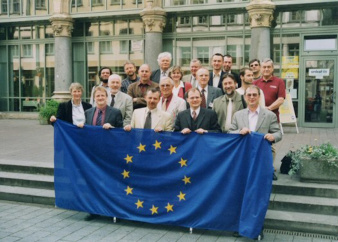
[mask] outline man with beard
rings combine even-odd
[[[125,73],[127,76],[122,82],[121,91],[125,93],[127,93],[128,87],[129,85],[138,81],[139,79],[139,78],[136,73],[136,67],[135,63],[134,63],[130,61],[126,61],[126,62],[124,65],[124,69]]]
[[[223,68],[223,72],[226,74],[232,74],[235,78],[237,85],[237,87],[240,87],[241,85],[240,79],[238,74],[232,71],[232,69],[233,59],[231,55],[227,54],[225,56],[224,54]]]
[[[107,67],[102,67],[99,71],[99,77],[101,82],[100,83],[98,86],[100,86],[104,87],[107,92],[107,96],[110,95],[110,91],[111,91],[108,85],[108,79],[111,74],[112,76],[112,72],[111,68]],[[97,86],[94,86],[92,89],[91,93],[90,104],[94,107],[96,106],[94,97],[94,93],[95,89]]]
[[[227,132],[231,126],[232,118],[235,112],[244,109],[245,103],[243,96],[236,92],[236,82],[235,77],[231,74],[224,74],[222,81],[223,89],[225,94],[222,96],[215,99],[213,105],[213,109],[216,113],[218,118],[218,124],[220,125],[222,132]]]
[[[241,84],[242,84],[240,88],[236,89],[236,90],[239,94],[244,95],[245,90],[250,86],[253,85],[253,71],[246,67],[244,69],[243,67],[240,71]],[[259,102],[260,106],[265,108],[265,99],[264,94],[261,90],[260,92],[260,97]]]

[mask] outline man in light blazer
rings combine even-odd
[[[169,113],[162,111],[157,109],[157,105],[160,99],[160,92],[158,88],[148,90],[145,98],[147,103],[147,107],[134,110],[132,117],[131,124],[124,127],[124,131],[129,131],[133,128],[148,129],[154,129],[155,132],[168,131],[173,131],[173,124],[171,116]]]
[[[217,121],[217,115],[213,110],[207,109],[201,107],[202,98],[202,94],[200,92],[197,88],[191,88],[187,93],[187,100],[190,106],[190,108],[186,110],[179,113],[176,119],[175,124],[175,131],[179,131],[183,134],[188,134],[192,132],[195,132],[199,134],[202,134],[210,132],[220,132],[220,128]]]
[[[114,74],[110,76],[108,80],[108,84],[111,90],[111,94],[108,98],[108,105],[109,105],[120,110],[122,115],[123,121],[123,127],[130,124],[133,111],[133,107],[132,98],[128,95],[119,90],[121,89],[122,82],[121,78],[118,74]]]
[[[199,90],[202,94],[202,100],[201,107],[209,109],[212,109],[213,105],[213,101],[220,96],[222,96],[222,92],[221,89],[212,86],[208,86],[209,78],[209,70],[203,67],[196,72],[198,83],[198,88]],[[205,107],[203,103],[203,98],[206,98],[205,99]]]
[[[236,81],[233,75],[229,74],[225,74],[221,80],[223,87],[225,95],[221,96],[214,100],[213,106],[213,110],[217,113],[218,122],[223,132],[227,132],[231,126],[233,115],[238,111],[246,107],[246,103],[242,95],[239,94],[236,90]],[[228,114],[230,115],[228,118]]]
[[[248,105],[248,108],[236,112],[233,118],[232,124],[229,131],[231,133],[239,133],[243,135],[248,134],[252,132],[257,132],[265,134],[264,138],[271,142],[271,143],[275,143],[281,140],[282,136],[278,122],[276,114],[269,110],[265,108],[260,107],[259,103],[260,93],[260,89],[256,86],[252,85],[247,88],[245,92],[245,98]],[[272,145],[272,149],[273,159],[274,159],[276,151],[274,145]],[[274,172],[273,180],[278,180],[276,175]]]
[[[107,93],[104,87],[100,86],[96,87],[93,94],[96,105],[96,107],[91,108],[85,111],[86,124],[89,125],[99,126],[103,126],[104,129],[117,128],[122,127],[123,123],[122,120],[122,116],[120,110],[114,108],[107,105],[107,101],[108,97]]]
[[[160,88],[162,96],[160,99],[159,103],[157,105],[157,109],[168,113],[172,116],[173,124],[175,121],[178,113],[182,111],[186,110],[186,101],[183,99],[173,94],[174,81],[170,78],[168,77],[160,80]]]

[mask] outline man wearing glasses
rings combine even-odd
[[[249,66],[251,70],[253,73],[253,80],[255,81],[261,78],[261,72],[260,68],[261,70],[260,61],[257,59],[253,59],[249,62]]]

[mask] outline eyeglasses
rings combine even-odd
[[[251,64],[250,67],[259,66],[259,64]]]
[[[256,93],[252,93],[254,94],[246,94],[246,96],[251,97],[252,96],[253,97],[257,97],[259,95]]]

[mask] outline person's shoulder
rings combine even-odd
[[[122,112],[118,109],[107,105],[107,110],[111,111],[110,112],[116,113],[120,113]]]
[[[132,97],[125,93],[121,91],[120,90],[119,94],[122,98],[127,99],[133,100],[132,99]]]
[[[89,103],[82,101],[82,105],[85,110],[88,109],[92,108],[92,105]]]
[[[223,99],[225,95],[222,95],[220,96],[215,99],[214,98],[213,104],[215,105],[216,103],[216,105],[220,103],[221,101],[222,103],[222,99]]]

